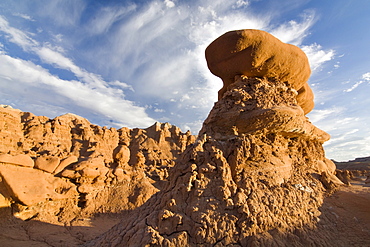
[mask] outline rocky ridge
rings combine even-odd
[[[344,246],[351,243],[336,239],[335,217],[324,204],[325,198],[343,183],[335,176],[335,164],[326,158],[322,145],[330,136],[313,125],[305,115],[313,108],[313,95],[306,81],[310,73],[307,59],[304,53],[294,46],[284,44],[265,32],[254,30],[230,31],[208,47],[206,52],[207,63],[213,73],[223,79],[224,85],[219,94],[219,100],[208,115],[198,136],[182,132],[174,126],[157,123],[146,129],[109,129],[90,124],[86,119],[70,114],[51,119],[7,108],[0,108],[0,171],[1,179],[0,188],[2,208],[11,208],[10,213],[26,222],[42,221],[55,225],[67,226],[68,232],[74,236],[73,241],[64,241],[52,236],[30,235],[30,229],[23,225],[29,239],[51,246],[67,246],[82,244],[86,246]],[[103,234],[99,232],[88,237],[72,232],[78,221],[89,217],[119,212],[120,222]]]
[[[35,218],[57,224],[68,224],[77,217],[87,216],[97,213],[116,212],[132,209],[142,204],[165,184],[168,176],[168,170],[173,166],[176,159],[186,146],[194,142],[195,138],[190,132],[182,133],[180,129],[167,123],[163,124],[157,123],[146,129],[132,129],[124,128],[118,129],[102,127],[91,124],[85,119],[76,115],[68,114],[51,119],[7,107],[0,107],[0,170],[1,180],[0,185],[1,207],[12,207],[14,215],[24,220]]]
[[[131,246],[284,246],[289,242],[293,247],[308,244],[331,244],[328,238],[317,239],[308,237],[309,231],[313,229],[319,220],[320,213],[319,208],[322,204],[326,192],[342,182],[334,176],[335,166],[333,162],[325,158],[322,143],[328,139],[328,135],[311,124],[304,115],[302,109],[296,108],[297,102],[294,94],[291,89],[280,82],[242,76],[237,76],[231,88],[215,105],[205,121],[199,136],[195,143],[188,147],[177,161],[170,175],[167,187],[151,197],[145,204],[130,213],[131,215],[98,239],[92,242],[87,246],[120,246],[124,244]],[[237,123],[240,118],[249,119],[248,115],[253,116],[254,122],[247,126]]]

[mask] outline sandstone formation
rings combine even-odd
[[[156,123],[147,129],[109,128],[96,126],[80,116],[69,114],[51,119],[7,107],[0,107],[0,207],[19,219],[23,235],[16,239],[9,231],[15,224],[14,217],[0,222],[0,245],[7,245],[10,241],[13,246],[75,246],[83,244],[87,246],[338,246],[352,243],[336,240],[334,224],[335,216],[328,207],[323,207],[324,198],[343,183],[335,176],[336,165],[325,156],[322,144],[330,138],[328,134],[314,126],[304,115],[313,108],[313,94],[307,83],[310,72],[306,56],[296,47],[284,44],[265,32],[254,30],[242,30],[224,34],[206,49],[207,62],[212,72],[224,79],[224,87],[220,91],[220,97],[209,114],[197,136],[181,132],[178,128],[167,123]],[[89,229],[73,230],[81,226],[92,226],[86,222],[95,217],[113,214],[122,219],[113,227],[103,227],[105,233],[99,232],[84,235]],[[44,228],[46,233],[33,232],[32,224]],[[102,220],[97,225],[104,225]]]
[[[297,101],[306,114],[312,110],[314,106],[313,99],[313,94],[307,83],[311,72],[305,53],[296,46],[284,43],[268,33],[260,30],[247,29],[228,32],[218,38],[209,45],[206,50],[206,57],[208,66],[211,72],[222,79],[224,84],[223,88],[219,92],[219,99],[221,99],[228,88],[234,81],[234,76],[239,75],[244,75],[250,77],[260,77],[273,78],[288,85],[291,88],[298,92]]]
[[[354,159],[356,160],[351,160],[347,162],[335,162],[337,168],[336,172],[336,176],[343,182],[348,185],[351,185],[351,181],[357,183],[362,181],[366,184],[370,184],[370,157],[363,157],[359,158]]]
[[[21,219],[35,218],[58,224],[63,224],[83,215],[87,216],[100,212],[119,212],[123,210],[132,209],[144,203],[150,196],[158,191],[166,183],[169,169],[173,166],[176,159],[186,147],[196,139],[188,132],[183,134],[180,129],[167,123],[163,124],[157,123],[146,129],[134,129],[122,128],[118,130],[111,128],[101,127],[91,124],[85,119],[76,115],[68,114],[52,119],[40,116],[3,106],[0,110],[0,191],[2,198],[0,207],[7,207],[18,208],[12,212]]]
[[[253,244],[264,246],[284,246],[287,241],[293,246],[299,246],[307,241],[302,236],[317,223],[320,215],[319,207],[323,202],[325,190],[342,183],[334,175],[335,165],[325,157],[322,145],[328,138],[327,134],[313,126],[295,106],[296,100],[291,90],[282,83],[272,82],[265,79],[237,77],[232,89],[219,101],[215,105],[205,122],[196,142],[188,148],[177,162],[169,178],[170,182],[165,189],[154,195],[143,206],[132,212],[130,216],[88,246],[230,246],[248,246]],[[233,127],[236,117],[244,113],[241,109],[251,113],[256,112],[249,128],[246,120],[245,128]],[[276,100],[276,90],[280,91],[281,99]],[[268,107],[274,110],[265,118]],[[328,244],[324,238],[319,244]],[[261,106],[257,103],[262,100]]]
[[[305,112],[311,110],[305,95],[299,95],[299,91],[312,93],[305,85],[309,75],[308,63],[304,54],[296,47],[284,45],[264,32],[252,30],[245,30],[228,33],[220,37],[207,48],[206,55],[210,70],[224,79],[225,85],[217,102],[206,119],[195,143],[186,149],[171,171],[169,182],[165,188],[152,196],[145,204],[133,211],[119,224],[87,246],[280,246],[298,246],[315,245],[330,246],[334,236],[330,234],[317,238],[321,233],[312,234],[321,214],[319,209],[323,202],[325,194],[343,183],[334,174],[336,165],[330,160],[326,159],[322,144],[330,138],[328,134],[312,125],[305,116]]]

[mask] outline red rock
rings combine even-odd
[[[298,92],[298,104],[303,108],[305,115],[313,109],[313,94],[307,83],[311,72],[307,57],[304,52],[294,45],[284,43],[279,40],[270,34],[260,30],[246,29],[244,30],[230,31],[219,37],[208,46],[205,52],[208,66],[211,72],[221,78],[224,82],[224,86],[219,92],[219,99],[221,99],[228,88],[234,81],[234,76],[239,75],[244,75],[252,78],[257,77],[274,78],[289,85]]]

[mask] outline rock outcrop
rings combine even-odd
[[[48,246],[69,246],[83,243],[88,246],[336,246],[334,233],[325,229],[327,222],[317,229],[325,196],[343,184],[335,175],[335,164],[330,160],[326,159],[322,144],[330,138],[328,134],[314,126],[304,114],[313,109],[313,94],[307,83],[310,72],[306,56],[299,48],[281,42],[267,33],[256,30],[241,30],[227,33],[214,41],[205,52],[210,71],[224,80],[224,87],[220,90],[219,97],[197,136],[182,132],[176,127],[169,124],[156,123],[147,129],[109,128],[96,126],[79,116],[68,114],[52,119],[5,107],[0,107],[0,207],[11,208],[11,214],[28,222],[42,222],[70,227],[65,231],[71,232],[76,223],[94,215],[103,215],[107,213],[118,213],[122,219],[117,225],[93,240],[77,233],[71,241],[62,241],[53,236],[31,238],[28,230],[24,239],[39,239]]]
[[[131,212],[122,222],[94,241],[90,242],[88,246],[278,246],[331,245],[330,233],[321,238],[319,233],[311,234],[319,220],[320,210],[325,194],[342,183],[334,174],[336,165],[330,160],[326,159],[322,144],[330,138],[328,134],[312,125],[305,116],[305,101],[297,102],[301,99],[297,90],[304,88],[309,75],[308,63],[303,54],[297,47],[283,45],[263,32],[252,30],[244,30],[225,34],[210,45],[206,51],[207,60],[212,72],[221,76],[225,83],[220,96],[204,123],[195,143],[186,149],[171,171],[169,182],[165,188],[152,196],[146,203]],[[240,52],[234,56],[233,48],[236,43]]]
[[[93,125],[83,118],[72,114],[68,114],[52,119],[40,116],[3,106],[0,110],[0,192],[2,196],[1,207],[12,207],[14,215],[23,220],[33,218],[51,223],[67,223],[79,216],[87,216],[101,212],[118,212],[135,208],[141,205],[156,192],[163,187],[167,180],[169,171],[179,155],[189,144],[194,142],[195,138],[190,132],[182,133],[179,128],[166,124],[157,123],[146,129],[132,129],[124,128],[118,129],[102,127]]]
[[[294,45],[284,43],[279,40],[270,34],[266,32],[258,30],[247,29],[228,32],[218,38],[209,45],[206,50],[206,57],[208,66],[211,72],[222,79],[224,83],[223,87],[219,92],[219,100],[228,89],[229,85],[234,82],[234,76],[239,75],[244,75],[250,77],[269,78],[273,78],[288,85],[292,89],[298,91],[297,101],[306,114],[312,110],[314,106],[312,91],[307,83],[311,72],[307,57],[304,52]]]

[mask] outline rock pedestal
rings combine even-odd
[[[216,103],[205,122],[196,142],[186,150],[176,164],[169,179],[171,182],[165,190],[159,192],[140,208],[132,212],[128,218],[94,242],[89,246],[215,246],[249,246],[253,244],[257,246],[285,246],[288,240],[292,246],[299,246],[304,242],[300,237],[317,223],[320,215],[319,207],[323,202],[324,194],[327,188],[340,182],[333,176],[332,162],[326,158],[321,144],[330,138],[328,134],[312,125],[304,115],[303,110],[297,105],[296,96],[297,92],[280,81],[238,76],[221,100]]]

